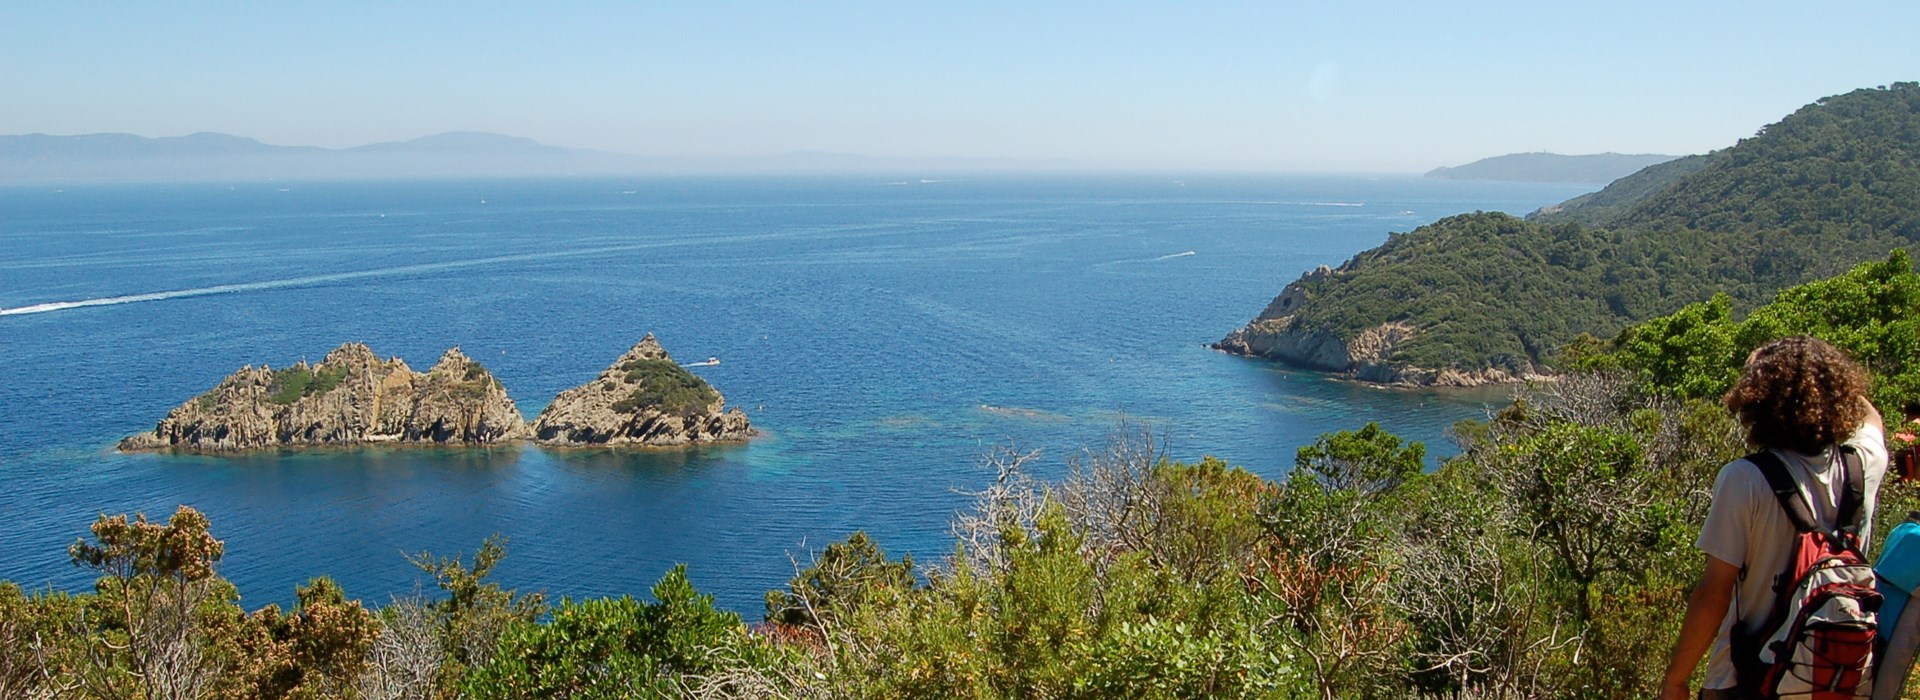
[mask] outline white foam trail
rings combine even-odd
[[[440,271],[500,263],[583,256],[625,251],[658,246],[641,245],[608,247],[580,250],[522,254],[423,264],[253,282],[69,301],[52,302],[9,308],[0,308],[0,316],[22,315],[94,307],[244,292],[312,286],[351,280]]]
[[[1161,256],[1153,260],[1165,260],[1191,256],[1197,255],[1195,251],[1189,250],[1189,251]]]
[[[1309,206],[1351,207],[1364,207],[1366,203],[1338,202],[1310,202],[1305,204]]]
[[[676,240],[572,250],[517,254],[272,280],[69,301],[51,302],[0,309],[0,316],[24,315],[83,308],[224,294],[312,286],[342,281],[448,270],[502,263],[581,257],[659,248],[704,245],[722,241],[733,244],[750,241],[788,239],[829,233],[871,235],[897,227],[955,220],[935,217],[910,221],[800,229],[756,235],[707,236]]]

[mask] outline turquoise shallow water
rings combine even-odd
[[[1440,444],[1447,424],[1481,414],[1493,395],[1384,391],[1215,353],[1202,347],[1253,316],[1288,280],[1445,215],[1483,209],[1522,213],[1585,191],[1576,187],[1359,177],[1072,177],[551,180],[0,188],[0,309],[38,311],[0,315],[0,506],[0,577],[32,586],[85,587],[63,552],[98,512],[168,512],[183,502],[206,511],[229,550],[223,569],[253,605],[290,599],[294,584],[324,573],[373,602],[415,590],[420,581],[402,552],[468,552],[491,532],[511,538],[502,583],[564,595],[640,594],[673,563],[687,562],[693,581],[727,606],[753,615],[763,592],[792,574],[787,558],[865,528],[887,549],[933,559],[948,553],[947,519],[988,476],[977,464],[996,445],[1045,450],[1044,472],[1129,420],[1161,434],[1176,458],[1215,454],[1272,478],[1286,472],[1295,449],[1321,433],[1377,421],[1402,434]],[[649,330],[683,362],[718,355],[722,365],[697,369],[769,434],[747,445],[662,453],[399,449],[264,454],[238,458],[114,454],[110,447],[244,363],[283,365],[355,339],[422,369],[455,344],[494,370],[530,419],[559,390],[586,381]]]

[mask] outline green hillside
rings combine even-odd
[[[1628,325],[1725,292],[1734,310],[1750,310],[1787,286],[1831,276],[1920,240],[1920,82],[1850,92],[1813,103],[1730,148],[1649,168],[1596,193],[1538,213],[1530,220],[1486,213],[1452,217],[1391,238],[1386,244],[1358,255],[1333,273],[1295,283],[1307,303],[1281,306],[1291,323],[1271,307],[1244,332],[1331,335],[1350,341],[1365,329],[1398,322],[1415,330],[1380,359],[1388,364],[1429,368],[1536,370],[1550,364],[1560,349],[1581,333],[1610,336]],[[1248,344],[1248,348],[1287,347],[1273,342]]]
[[[1693,155],[1653,165],[1614,181],[1600,191],[1582,195],[1559,204],[1543,208],[1529,215],[1527,220],[1548,223],[1560,223],[1571,222],[1597,226],[1606,225],[1636,204],[1664,190],[1679,180],[1694,174],[1707,166],[1710,155]]]

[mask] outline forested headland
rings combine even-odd
[[[1920,82],[1847,92],[1815,102],[1726,149],[1651,166],[1604,189],[1522,219],[1494,212],[1455,216],[1391,238],[1336,268],[1304,276],[1247,326],[1220,344],[1230,351],[1285,360],[1391,383],[1447,383],[1449,377],[1509,379],[1559,370],[1557,351],[1581,334],[1610,337],[1629,325],[1723,293],[1735,310],[1749,311],[1786,287],[1833,275],[1920,240]],[[1379,342],[1380,328],[1395,331]]]
[[[1844,348],[1869,368],[1883,413],[1920,396],[1920,278],[1904,251],[1833,278],[1792,288],[1746,313],[1726,294],[1631,327],[1612,340],[1576,343],[1564,378],[1524,389],[1500,412],[1453,429],[1462,452],[1428,471],[1425,448],[1371,424],[1325,435],[1299,450],[1292,473],[1270,482],[1212,457],[1192,464],[1165,459],[1151,435],[1122,428],[1104,448],[1087,451],[1056,481],[1032,476],[1032,455],[997,452],[985,460],[971,508],[954,516],[952,552],[929,562],[887,556],[883,545],[858,532],[798,562],[789,586],[768,593],[764,613],[747,617],[717,609],[678,569],[665,572],[648,597],[574,600],[504,589],[488,578],[508,549],[491,539],[470,556],[414,556],[433,591],[369,604],[322,577],[298,589],[294,607],[242,610],[235,588],[220,577],[218,526],[186,506],[164,521],[103,515],[68,554],[99,577],[93,592],[73,594],[0,585],[0,698],[1374,698],[1640,698],[1653,694],[1702,558],[1693,547],[1717,468],[1745,452],[1739,429],[1717,403],[1749,349],[1780,335],[1813,333]],[[1876,534],[1920,505],[1920,489],[1897,479],[1882,487]]]

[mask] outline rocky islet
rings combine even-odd
[[[593,382],[565,391],[530,425],[500,383],[484,366],[451,348],[427,371],[417,373],[398,358],[382,359],[363,343],[346,343],[315,364],[301,362],[281,369],[247,366],[226,377],[212,389],[174,408],[151,430],[120,441],[121,451],[167,450],[208,453],[235,453],[283,447],[342,447],[388,445],[490,446],[537,438],[543,444],[562,446],[670,447],[743,440],[754,434],[744,412],[726,409],[721,395],[704,381],[676,365],[650,334]],[[634,373],[637,361],[653,372]],[[664,395],[671,402],[647,401]]]
[[[670,447],[704,443],[741,441],[753,435],[746,415],[737,408],[727,409],[719,392],[672,360],[650,333],[591,381],[560,393],[532,423],[533,438],[541,444],[559,446],[621,446]]]

